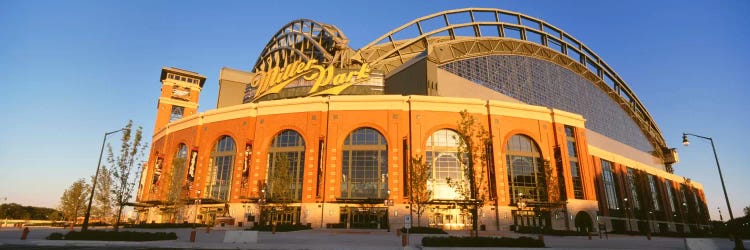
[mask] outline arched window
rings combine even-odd
[[[291,130],[284,130],[275,136],[269,150],[268,159],[268,163],[267,180],[270,198],[275,199],[289,199],[295,201],[302,199],[302,188],[304,168],[305,142],[301,135],[295,131]],[[275,188],[281,188],[287,190],[275,190]],[[285,169],[278,169],[280,166]],[[276,186],[277,183],[282,185]],[[278,171],[286,171],[284,172],[276,172]]]
[[[523,135],[514,135],[509,139],[506,149],[506,163],[508,167],[508,180],[510,188],[511,202],[516,203],[520,197],[528,201],[547,201],[547,192],[544,165],[539,148],[531,138]]]
[[[188,150],[186,145],[181,143],[178,147],[177,151],[172,161],[170,182],[169,193],[170,198],[176,199],[181,198],[180,193],[182,189],[182,184],[186,177],[186,171]]]
[[[207,188],[206,197],[224,201],[228,200],[235,154],[236,154],[235,143],[231,137],[227,136],[222,136],[214,146],[211,153],[210,164],[209,180]]]
[[[432,189],[433,199],[440,200],[450,200],[461,199],[461,195],[456,192],[455,188],[449,186],[447,180],[449,177],[452,181],[459,182],[464,182],[464,176],[461,163],[458,156],[458,148],[460,140],[459,136],[454,130],[442,129],[433,133],[427,140],[425,149],[426,157],[426,161],[430,166],[430,170],[432,179],[432,183],[428,183],[427,187]]]
[[[341,197],[358,199],[367,198],[386,198],[387,185],[388,181],[387,168],[387,143],[382,134],[371,128],[360,128],[348,135],[343,146]]]

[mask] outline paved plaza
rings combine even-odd
[[[100,249],[107,248],[130,249],[312,249],[337,249],[404,249],[401,245],[401,239],[397,237],[395,232],[387,232],[383,230],[310,230],[291,232],[282,232],[274,234],[267,232],[260,232],[258,244],[235,244],[222,242],[227,229],[217,229],[207,233],[204,228],[197,233],[197,239],[195,243],[188,242],[191,229],[126,229],[136,231],[163,232],[175,232],[178,236],[178,240],[142,242],[73,241],[53,241],[43,239],[53,232],[65,233],[67,230],[56,228],[32,228],[27,240],[20,240],[21,229],[2,228],[0,232],[0,249]],[[594,237],[589,241],[587,237],[575,236],[563,237],[546,235],[544,239],[548,249],[578,249],[582,248],[599,249],[685,249],[684,238],[653,237],[649,242],[644,236],[610,235],[608,239],[601,239]],[[407,249],[422,249],[421,242],[422,235],[411,235],[410,243]],[[726,239],[710,239],[720,249],[732,249],[733,243]],[[517,237],[523,235],[510,232],[481,232],[482,235]],[[468,232],[456,232],[450,234],[461,235]],[[749,245],[747,239],[744,244]]]

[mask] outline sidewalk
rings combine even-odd
[[[67,229],[53,228],[32,228],[27,240],[20,240],[21,230],[4,228],[0,232],[0,249],[4,245],[15,245],[61,247],[96,247],[107,248],[111,247],[128,248],[216,249],[299,249],[322,250],[334,249],[338,250],[351,249],[401,249],[401,238],[396,236],[396,231],[388,232],[384,230],[330,229],[320,229],[291,232],[281,232],[274,234],[267,232],[259,232],[259,242],[255,244],[241,244],[223,243],[224,235],[226,230],[235,230],[235,228],[219,228],[206,233],[205,228],[201,228],[197,231],[195,243],[189,242],[190,229],[123,229],[133,231],[164,232],[175,232],[178,236],[178,240],[141,242],[133,242],[44,240],[52,232],[66,233]],[[563,237],[545,235],[545,242],[549,249],[578,249],[583,248],[606,249],[685,249],[684,238],[653,237],[650,241],[642,236],[618,235],[610,235],[608,240],[595,237],[590,240],[584,236],[573,236]],[[483,236],[508,237],[517,237],[521,236],[538,237],[535,235],[524,235],[506,231],[488,231],[479,233]],[[421,249],[421,239],[426,235],[411,235],[409,249]],[[726,239],[710,239],[721,249],[732,249],[733,243]],[[466,231],[451,232],[451,235],[469,235]]]

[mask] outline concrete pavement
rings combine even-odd
[[[39,247],[43,249],[98,248],[108,248],[112,247],[138,249],[153,248],[192,249],[298,249],[323,250],[334,249],[338,250],[349,249],[401,249],[401,239],[393,232],[387,232],[383,230],[310,230],[291,232],[281,232],[274,234],[267,232],[260,232],[258,244],[239,244],[223,243],[225,231],[232,228],[210,230],[207,234],[205,228],[199,229],[196,234],[197,238],[195,243],[189,242],[190,229],[124,229],[134,231],[163,232],[175,232],[178,236],[177,240],[141,242],[83,241],[68,241],[64,240],[54,241],[43,239],[53,232],[64,233],[68,230],[56,228],[32,228],[27,240],[20,240],[21,229],[2,228],[0,232],[0,248],[9,249],[16,246]],[[685,249],[684,238],[653,237],[649,242],[644,236],[610,235],[608,240],[595,237],[590,240],[583,236],[571,236],[563,237],[546,235],[545,239],[548,249],[578,249],[582,248],[603,249]],[[421,240],[424,235],[411,235],[409,249],[421,249]],[[480,235],[518,237],[523,235],[505,231],[499,232],[481,232]],[[726,239],[711,239],[721,249],[732,249],[733,243]],[[469,235],[465,232],[451,232],[452,235]],[[535,235],[524,235],[535,237]]]

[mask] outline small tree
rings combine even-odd
[[[122,213],[125,206],[129,201],[131,197],[135,182],[131,175],[134,165],[140,166],[144,161],[144,153],[146,148],[146,144],[142,142],[142,127],[138,127],[133,135],[132,131],[132,120],[126,124],[122,137],[120,152],[116,157],[110,145],[108,148],[108,155],[107,160],[112,170],[112,177],[114,181],[112,187],[112,201],[117,208],[116,219],[113,230],[118,231]]]
[[[281,211],[286,212],[289,204],[295,201],[294,193],[292,187],[296,184],[289,170],[290,163],[285,153],[281,153],[275,155],[273,168],[269,174],[269,180],[268,191],[272,202],[281,206]],[[271,214],[273,220],[276,217]]]
[[[72,221],[75,224],[77,217],[85,215],[85,209],[87,205],[87,198],[89,194],[90,187],[83,178],[82,178],[72,183],[68,189],[66,189],[61,197],[60,202],[59,209],[62,213],[65,219]]]
[[[743,210],[745,214],[745,216],[750,216],[750,206],[745,206]]]
[[[428,182],[432,182],[432,176],[430,172],[430,165],[424,161],[423,157],[419,156],[411,159],[409,178],[410,192],[410,197],[409,201],[411,209],[417,214],[417,218],[418,226],[421,226],[421,216],[427,207],[427,205],[432,199],[433,190],[428,186]]]
[[[111,171],[105,166],[101,166],[101,167],[97,181],[97,185],[94,196],[94,203],[92,206],[92,214],[95,218],[99,218],[103,221],[107,222],[111,222],[113,215],[112,216],[114,210],[111,198],[111,188],[113,179],[112,178]],[[95,176],[92,176],[92,183]]]
[[[186,204],[182,200],[184,192],[186,188],[183,182],[186,177],[186,171],[185,167],[186,159],[181,157],[175,157],[172,162],[171,171],[166,172],[164,177],[167,181],[166,186],[167,194],[165,202],[167,206],[168,212],[170,215],[169,221],[173,223],[177,220],[179,215],[181,215]]]
[[[489,133],[466,109],[460,112],[461,119],[458,121],[457,130],[459,144],[458,149],[458,157],[464,176],[463,180],[457,180],[447,179],[448,185],[455,189],[464,201],[461,207],[471,210],[473,226],[472,224],[473,236],[478,237],[478,212],[489,197],[487,177],[487,164],[489,157],[487,148],[491,141]]]

